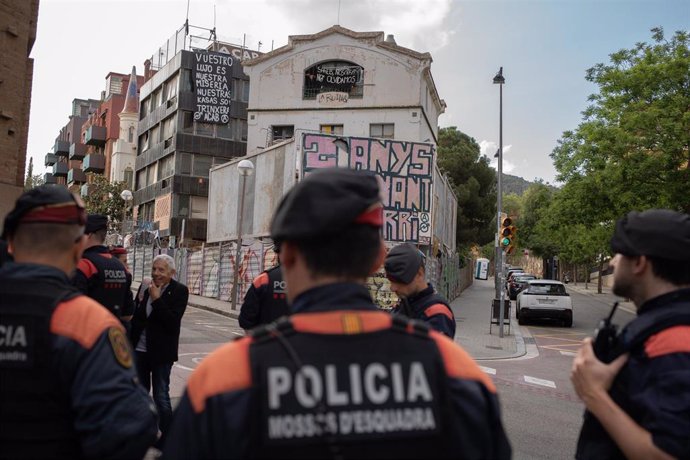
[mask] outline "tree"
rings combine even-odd
[[[45,183],[44,179],[41,174],[33,175],[33,157],[30,157],[29,162],[27,173],[25,180],[24,190],[29,190],[36,187],[44,184]]]
[[[126,189],[128,184],[125,182],[117,182],[111,183],[102,175],[98,174],[90,175],[89,192],[84,198],[84,202],[88,213],[93,214],[102,214],[108,216],[111,224],[116,222],[121,224],[124,214],[126,203],[120,196],[122,191]]]
[[[439,130],[438,157],[439,168],[448,175],[458,200],[457,237],[456,241],[459,248],[466,248],[474,244],[483,245],[493,240],[496,226],[495,214],[496,204],[496,173],[489,165],[488,159],[481,156],[479,146],[475,139],[461,132],[455,127],[447,127]]]
[[[690,68],[689,33],[678,30],[668,42],[661,28],[654,28],[652,32],[653,43],[639,43],[629,50],[621,50],[610,55],[611,63],[598,64],[587,71],[587,80],[598,85],[599,92],[590,96],[591,105],[583,112],[583,121],[576,130],[565,132],[552,154],[559,181],[579,180],[589,182],[589,187],[600,189],[603,201],[597,208],[605,215],[612,213],[619,216],[631,210],[663,207],[690,212],[690,194],[686,192],[690,179]]]

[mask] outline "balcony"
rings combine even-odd
[[[87,148],[86,144],[76,143],[72,143],[69,148],[69,160],[82,160],[86,154]]]
[[[51,153],[47,153],[45,156],[45,166],[50,166],[54,165],[57,161],[57,157],[55,154]]]
[[[53,149],[53,153],[58,156],[66,156],[69,154],[69,150],[70,146],[69,142],[60,140],[56,140]]]
[[[105,159],[104,155],[96,153],[92,153],[85,156],[82,166],[84,172],[102,173],[105,169]]]
[[[85,144],[89,145],[100,146],[105,145],[107,133],[106,131],[106,127],[100,126],[91,126],[87,128],[85,135]]]
[[[56,184],[57,182],[57,180],[55,176],[51,173],[45,173],[44,176],[44,183],[47,184]]]
[[[67,180],[68,184],[82,184],[86,182],[86,174],[82,169],[78,168],[73,168],[68,171]]]
[[[53,165],[53,176],[60,177],[66,177],[68,173],[68,164],[65,162],[58,162]]]

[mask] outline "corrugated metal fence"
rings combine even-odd
[[[136,245],[128,249],[128,262],[135,281],[141,282],[144,276],[150,276],[153,257],[159,254],[168,254],[175,259],[177,271],[177,279],[188,286],[190,293],[229,302],[231,297],[237,247],[235,242],[205,245],[198,249],[162,249],[147,245]],[[441,294],[450,300],[455,299],[466,288],[473,283],[472,268],[475,262],[468,259],[461,269],[460,264],[460,257],[456,255],[446,256],[428,258],[426,267],[427,278]],[[264,270],[277,265],[277,255],[273,250],[273,242],[269,239],[256,239],[250,242],[245,242],[240,251],[238,274],[238,305],[240,304],[253,279]],[[391,308],[397,301],[397,297],[390,290],[390,285],[382,268],[368,279],[367,284],[374,300],[381,308]]]

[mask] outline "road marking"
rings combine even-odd
[[[483,366],[479,366],[480,369],[487,374],[496,375],[496,369]]]
[[[577,355],[578,354],[574,352],[564,351],[560,351],[560,354],[566,356],[571,356],[573,357]]]
[[[552,388],[556,389],[556,385],[555,382],[548,380],[541,379],[525,375],[524,378],[525,382]]]

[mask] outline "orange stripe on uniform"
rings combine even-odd
[[[645,353],[651,358],[657,357],[668,354],[677,353],[690,353],[690,326],[681,325],[672,327],[664,330],[650,337],[645,343]]]
[[[248,388],[252,385],[252,379],[249,358],[249,347],[253,340],[250,336],[239,340],[223,345],[204,359],[190,377],[187,387],[187,393],[195,413],[200,413],[204,410],[206,400],[213,396],[227,392],[240,390]]]
[[[269,280],[268,274],[264,272],[258,276],[253,280],[253,287],[257,289],[264,285],[268,284]]]
[[[98,270],[94,264],[88,259],[82,258],[77,265],[77,269],[83,273],[87,279],[98,273]]]
[[[391,327],[392,321],[391,315],[383,312],[371,311],[344,310],[332,312],[307,313],[292,315],[290,319],[295,330],[299,332],[323,334],[342,334],[365,333],[381,330]]]
[[[454,318],[448,307],[442,304],[437,303],[431,306],[424,310],[425,317],[430,317],[435,315],[442,314],[449,318],[452,321],[454,321]]]
[[[481,382],[491,393],[496,393],[496,389],[492,381],[478,366],[465,350],[460,347],[447,337],[439,332],[433,330],[429,332],[430,337],[435,341],[441,353],[444,362],[446,373],[451,377],[468,380],[475,380]]]
[[[124,332],[122,324],[104,307],[89,297],[79,296],[58,305],[51,318],[50,329],[53,334],[63,336],[76,341],[84,348],[90,349],[105,330],[114,327]]]

